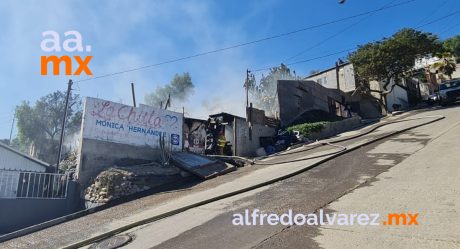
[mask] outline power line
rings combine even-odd
[[[403,2],[382,8],[380,8],[350,16],[337,19],[327,22],[315,25],[310,26],[295,30],[251,41],[237,44],[230,46],[222,48],[199,53],[192,55],[169,60],[162,62],[157,63],[135,68],[125,70],[107,74],[86,79],[75,81],[76,82],[82,82],[96,79],[103,78],[126,73],[136,71],[167,64],[190,59],[207,55],[225,51],[254,44],[270,40],[288,36],[298,33],[326,26],[348,20],[367,15],[388,9],[407,4],[418,0],[408,0]]]
[[[337,33],[328,37],[312,46],[311,46],[304,50],[282,61],[287,62],[315,48],[320,46],[324,43],[339,35],[349,29],[356,25],[365,20],[365,17],[357,22],[341,30]]]
[[[299,64],[315,60],[328,57],[335,55],[341,54],[347,52],[353,51],[354,49],[355,48],[351,48],[349,49],[343,50],[335,53],[331,53],[323,56],[313,58],[302,60],[287,64],[288,65],[292,65]]]
[[[352,51],[354,49],[348,49],[336,53],[326,54],[328,55],[313,58],[286,64],[284,64],[288,66],[291,65],[298,64],[311,61],[314,60],[323,58],[338,54],[343,53],[348,51]],[[436,19],[427,23],[414,28],[414,29],[418,29],[422,27],[427,26],[434,23],[438,22],[455,15],[460,14],[460,11],[456,11]],[[270,66],[272,67],[267,67],[254,70],[251,70],[251,72],[265,71],[275,67],[276,66]]]
[[[438,6],[437,8],[428,15],[423,18],[422,20],[417,23],[417,25],[419,25],[426,21],[427,20],[432,16],[438,12],[449,0],[445,0],[444,2],[439,5]]]
[[[315,60],[321,59],[340,54],[347,52],[353,51],[354,49],[355,48],[351,48],[343,50],[342,50],[338,52],[326,54],[326,55],[315,57],[298,61],[286,64],[284,65],[288,66],[308,62]],[[265,67],[267,68],[262,68],[253,70],[249,70],[252,72],[265,71],[270,69],[274,67]]]
[[[283,61],[283,62],[287,62],[315,48],[320,46],[326,42],[341,34],[355,26],[359,24],[377,12],[375,12],[367,15],[361,19],[354,23],[348,26],[336,33],[324,39],[312,46],[311,46],[304,50],[284,60]],[[392,0],[392,1],[386,4],[380,8],[382,10],[388,7],[392,4],[398,0]]]
[[[441,35],[459,26],[460,24],[460,22],[457,22],[457,23],[451,26],[446,27],[448,28],[442,30],[439,34],[440,35]]]
[[[418,26],[413,29],[419,29],[419,28],[427,26],[440,21],[455,15],[460,14],[460,10],[458,11],[456,11],[441,17],[429,22],[419,26]]]

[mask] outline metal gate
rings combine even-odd
[[[28,172],[5,170],[0,170],[0,198],[24,198],[47,199],[63,199],[67,197],[67,192],[69,179],[67,174]]]

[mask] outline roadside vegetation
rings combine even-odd
[[[305,123],[292,126],[288,127],[286,130],[290,132],[298,131],[302,136],[307,137],[311,135],[312,133],[319,132],[323,129],[328,122],[326,121],[320,121],[322,122]]]

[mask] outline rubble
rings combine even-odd
[[[179,175],[180,171],[172,167],[162,167],[161,165],[154,163],[147,164],[125,167],[121,167],[115,166],[100,173],[95,179],[93,183],[86,189],[84,199],[94,203],[106,203],[110,201],[121,197],[130,195],[147,190],[156,185],[160,185],[162,183],[157,178],[166,178],[169,176]],[[155,182],[150,182],[151,178],[155,180]]]
[[[60,169],[64,171],[70,170],[74,170],[77,166],[78,162],[78,153],[75,149],[74,151],[69,152],[66,158],[60,162]]]

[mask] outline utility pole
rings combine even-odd
[[[12,140],[12,136],[15,120],[16,116],[16,112],[15,112],[13,117],[10,133],[9,140],[9,144],[11,147]]]
[[[171,107],[171,101],[170,92],[168,95],[168,98],[165,105],[165,109],[164,107],[165,111],[168,107]]]
[[[61,160],[61,153],[64,135],[65,125],[67,116],[69,97],[70,99],[71,88],[73,83],[71,79],[69,79],[67,93],[66,97],[64,113],[61,129],[60,139],[58,151],[56,167],[56,173],[58,172],[60,160]]]
[[[246,91],[246,108],[249,107],[249,96],[248,98],[249,92],[249,75],[251,71],[248,69],[247,68],[246,75],[246,81],[245,85]]]
[[[136,107],[136,101],[135,96],[134,83],[131,83],[132,96],[133,100],[133,106]]]
[[[335,63],[336,79],[336,84],[337,90],[340,90],[340,76],[339,72],[340,68],[339,62],[337,62]]]

